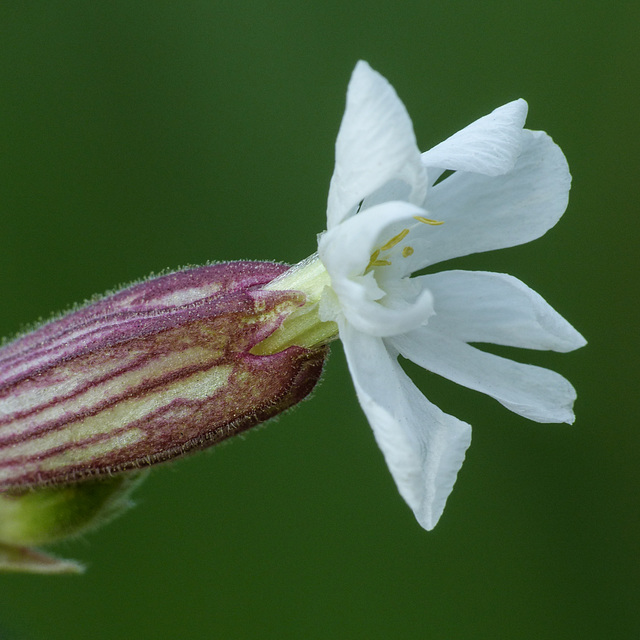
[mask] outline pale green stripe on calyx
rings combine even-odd
[[[306,298],[305,304],[289,315],[280,326],[267,338],[252,348],[251,353],[255,355],[267,355],[279,352],[291,346],[296,346],[313,349],[325,345],[338,337],[338,325],[331,321],[322,321],[319,316],[319,305],[325,287],[330,287],[331,281],[326,269],[317,254],[313,254],[284,273],[262,288],[266,290],[283,291],[299,291],[305,294]]]

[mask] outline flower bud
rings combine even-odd
[[[261,288],[288,268],[279,264],[251,262],[234,262],[183,270],[136,284],[100,299],[44,325],[0,348],[0,490],[60,484],[146,466],[212,445],[276,415],[304,398],[312,389],[320,376],[327,348],[292,347],[262,356],[251,350],[278,328],[289,315],[305,304],[305,295],[297,291],[272,291]]]
[[[130,508],[133,504],[130,499],[131,494],[145,476],[145,472],[118,475],[63,485],[15,490],[0,494],[0,544],[33,546],[53,543],[71,536],[76,536],[111,520]]]
[[[146,474],[146,472],[122,474],[64,485],[14,490],[0,494],[0,571],[11,571],[54,574],[67,573],[81,573],[85,568],[76,561],[58,558],[31,546],[53,543],[66,538],[78,536],[115,518],[133,506],[130,495]]]

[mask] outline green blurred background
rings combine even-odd
[[[322,230],[335,141],[351,67],[362,57],[390,79],[409,109],[421,148],[426,149],[493,108],[522,95],[530,104],[529,128],[546,129],[567,153],[574,179],[570,207],[558,226],[533,244],[457,261],[460,266],[513,273],[541,293],[589,338],[589,347],[572,354],[520,353],[516,356],[563,372],[578,389],[576,425],[540,425],[521,419],[491,400],[417,370],[412,374],[431,400],[474,426],[474,441],[440,524],[431,534],[422,530],[398,495],[353,393],[340,345],[335,346],[323,382],[310,402],[239,441],[156,470],[137,494],[139,507],[100,531],[55,549],[90,565],[84,577],[0,576],[0,639],[229,638],[629,639],[638,637],[639,554],[637,393],[638,315],[638,12],[637,3],[567,2],[324,0],[320,2],[145,1],[53,2],[4,2],[0,8],[0,334],[11,334],[24,324],[117,285],[168,267],[239,258],[298,261],[315,250],[315,233]]]

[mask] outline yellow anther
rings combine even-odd
[[[389,266],[392,264],[390,260],[384,259],[378,259],[382,251],[388,251],[399,243],[409,234],[410,230],[408,229],[403,229],[402,231],[393,237],[378,249],[377,249],[371,254],[369,262],[365,270],[365,274],[375,267],[385,266]],[[406,257],[412,253],[413,253],[413,249],[409,247],[410,253],[406,254],[407,248],[403,249],[403,256]]]
[[[409,232],[409,229],[403,229],[401,232],[392,238],[380,248],[381,251],[385,251],[390,249],[397,245],[402,239],[404,239]]]
[[[405,246],[402,250],[402,255],[405,259],[406,258],[410,256],[414,253],[414,249],[410,246]]]
[[[382,266],[388,266],[392,263],[390,261],[382,259],[378,259],[379,255],[380,255],[381,249],[377,249],[371,254],[369,262],[365,270],[365,274],[369,272],[373,267]]]
[[[444,222],[442,221],[438,221],[421,216],[413,216],[417,221],[430,225],[435,225],[433,226],[444,224]]]

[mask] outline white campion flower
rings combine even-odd
[[[541,236],[556,223],[566,209],[571,178],[564,154],[546,133],[523,129],[528,105],[522,99],[511,102],[480,119],[427,152],[420,155],[408,113],[390,84],[362,60],[355,68],[348,89],[346,109],[336,143],[336,161],[328,198],[327,231],[319,236],[318,253],[291,270],[275,288],[289,286],[310,292],[314,281],[319,320],[337,324],[358,398],[399,490],[423,528],[432,529],[440,518],[471,440],[471,427],[430,403],[407,376],[396,359],[399,354],[426,369],[465,386],[490,395],[512,411],[537,422],[573,422],[574,388],[556,372],[489,354],[468,344],[477,342],[565,352],[584,346],[585,339],[538,295],[519,280],[506,274],[455,270],[410,278],[412,274],[438,262],[469,254],[518,245]],[[437,183],[446,170],[455,172]]]
[[[431,529],[437,523],[470,443],[471,427],[433,406],[406,376],[396,358],[400,355],[433,372],[491,396],[516,413],[540,422],[573,422],[574,389],[557,373],[501,358],[470,346],[475,342],[568,352],[585,344],[584,339],[539,296],[515,278],[503,274],[457,270],[412,277],[414,273],[445,259],[524,243],[539,237],[555,224],[566,208],[571,177],[563,154],[545,133],[523,130],[527,104],[521,100],[504,105],[421,156],[407,112],[388,82],[362,61],[356,67],[349,86],[346,110],[336,143],[336,165],[329,192],[326,232],[319,237],[318,253],[294,266],[244,261],[187,269],[145,280],[85,304],[0,347],[0,570],[57,573],[82,570],[78,563],[57,559],[33,548],[80,533],[126,509],[142,468],[212,445],[288,409],[309,394],[319,378],[330,341],[340,336],[359,399],[400,492],[424,528]]]

